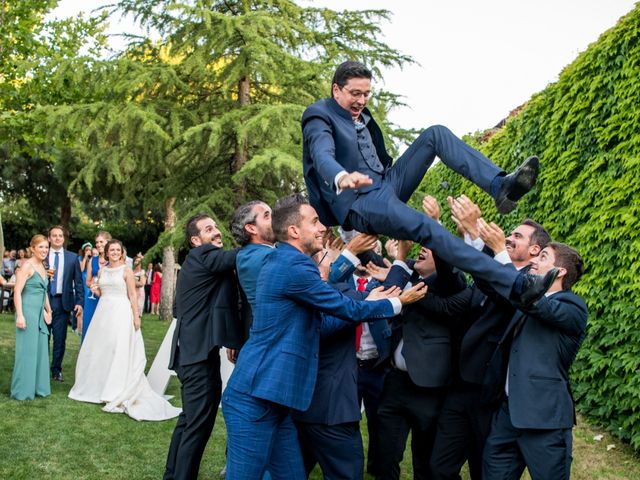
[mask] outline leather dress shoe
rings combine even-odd
[[[58,373],[53,375],[53,379],[54,381],[63,382],[63,377],[62,373]]]
[[[539,159],[535,156],[531,156],[522,163],[513,173],[506,175],[498,192],[495,198],[495,202],[498,213],[503,214],[511,212],[516,206],[517,201],[533,187],[536,181],[539,170]]]
[[[517,282],[517,288],[514,284],[514,289],[511,294],[511,300],[515,306],[526,307],[541,299],[554,282],[559,272],[558,268],[552,268],[544,275],[537,275],[523,272]]]

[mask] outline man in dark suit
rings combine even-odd
[[[465,244],[432,219],[405,204],[421,181],[436,155],[448,166],[476,184],[495,198],[499,211],[507,213],[534,184],[539,166],[538,158],[532,156],[515,172],[508,175],[480,153],[467,146],[443,126],[428,127],[394,164],[385,149],[382,132],[365,106],[371,94],[371,71],[358,62],[344,62],[336,71],[332,84],[332,98],[321,100],[308,107],[302,116],[303,144],[303,169],[311,203],[316,209],[322,222],[329,225],[341,224],[348,229],[387,235],[393,238],[413,240],[430,249],[446,262],[491,283],[500,295],[526,305],[543,295],[552,280],[553,272],[545,278],[533,276],[506,269]]]
[[[484,401],[483,391],[486,367],[515,310],[512,304],[494,293],[489,286],[476,281],[464,292],[459,295],[468,298],[468,306],[461,320],[461,328],[451,340],[454,354],[452,382],[448,389],[438,421],[438,428],[431,458],[431,473],[435,480],[459,480],[461,467],[468,460],[471,479],[480,479],[482,471],[482,456],[485,442],[490,430],[491,418],[498,405]],[[504,232],[495,224],[488,225],[481,218],[481,211],[467,196],[449,200],[454,220],[469,241],[477,242],[476,247],[483,250],[502,263],[509,263],[518,270],[529,267],[530,263],[551,240],[549,235],[542,225],[530,219],[526,219],[505,238]]]
[[[290,409],[305,410],[309,407],[317,376],[320,320],[320,313],[330,313],[341,318],[355,321],[371,318],[383,319],[398,314],[402,303],[414,301],[425,293],[420,287],[403,296],[371,302],[360,302],[349,299],[323,282],[316,266],[310,257],[322,249],[325,229],[311,205],[294,198],[281,200],[274,210],[272,220],[273,231],[279,243],[277,249],[267,258],[258,278],[257,296],[260,300],[257,304],[249,339],[242,350],[223,396],[223,412],[228,433],[227,479],[232,480],[260,479],[267,469],[273,479],[291,479],[306,478],[295,428],[291,418]]]
[[[50,247],[48,259],[49,269],[55,269],[49,280],[48,292],[52,313],[52,322],[49,328],[53,338],[53,348],[51,368],[53,381],[63,382],[62,365],[66,345],[67,329],[69,324],[71,311],[73,311],[77,318],[82,319],[84,296],[84,287],[79,263],[75,254],[63,248],[65,240],[63,227],[56,225],[49,229],[48,236]]]
[[[564,244],[552,242],[530,263],[533,273],[543,274],[552,268],[557,268],[559,272],[547,295],[531,306],[515,313],[499,345],[509,345],[507,352],[497,349],[490,368],[499,370],[503,383],[503,401],[492,422],[491,431],[484,450],[483,476],[485,480],[520,478],[526,465],[533,480],[568,480],[570,476],[572,441],[572,428],[575,423],[575,413],[568,375],[571,365],[584,338],[587,321],[587,308],[583,300],[571,291],[571,287],[579,280],[583,272],[583,262],[578,252]],[[501,354],[506,355],[506,361],[500,362]]]
[[[197,478],[201,459],[214,425],[221,394],[221,383],[219,350],[221,346],[236,349],[240,347],[244,336],[239,318],[238,303],[238,288],[235,272],[236,249],[228,251],[223,250],[222,237],[214,220],[205,213],[189,218],[186,225],[186,237],[192,247],[183,263],[176,285],[175,309],[177,322],[172,344],[169,368],[175,370],[181,382],[182,412],[178,418],[169,449],[164,476],[165,480],[185,480]]]

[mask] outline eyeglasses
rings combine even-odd
[[[363,92],[359,90],[350,90],[344,87],[341,87],[341,89],[346,91],[348,93],[354,98],[359,99],[357,98],[364,97],[365,99],[369,99],[372,95],[372,91],[367,91]]]

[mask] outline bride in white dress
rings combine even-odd
[[[174,407],[161,396],[152,390],[145,374],[146,359],[143,340],[140,329],[140,318],[134,278],[131,268],[125,265],[122,243],[117,240],[110,240],[105,248],[106,255],[110,264],[100,270],[97,285],[91,288],[100,297],[91,325],[83,342],[78,357],[76,366],[75,383],[69,394],[70,399],[93,403],[105,403],[103,410],[107,412],[124,413],[137,420],[159,421],[177,417],[182,410]]]

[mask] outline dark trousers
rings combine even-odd
[[[482,458],[484,446],[490,430],[492,416],[495,409],[480,403],[481,386],[467,384],[454,386],[447,392],[441,412],[439,416],[436,436],[430,463],[432,476],[436,480],[461,480],[460,471],[465,462],[468,461],[471,480],[482,480]]]
[[[175,370],[181,383],[182,411],[178,419],[170,444],[164,477],[165,480],[182,480],[197,479],[202,456],[213,429],[221,396],[221,386],[219,349],[215,348],[211,351],[206,361],[184,366],[176,366]],[[176,365],[180,365],[178,347]]]
[[[372,475],[376,475],[379,469],[377,465],[379,456],[378,433],[378,422],[377,413],[382,392],[386,373],[386,368],[374,366],[378,359],[367,360],[369,361],[359,361],[358,374],[358,400],[359,404],[364,403],[365,412],[367,419],[368,440],[367,457],[367,463],[366,472]]]
[[[506,399],[494,416],[491,427],[491,432],[485,446],[483,458],[483,480],[515,480],[520,479],[526,465],[533,480],[569,480],[572,457],[572,433],[571,428],[563,429],[519,429],[512,425]]]
[[[305,470],[308,477],[316,464],[320,465],[324,479],[331,480],[363,480],[364,459],[363,446],[358,422],[329,425],[310,423],[296,422],[296,426]]]
[[[150,311],[150,295],[151,285],[149,284],[145,284],[144,289],[145,296],[144,309],[144,313],[149,313]]]
[[[465,244],[463,240],[453,235],[437,222],[405,204],[419,185],[436,155],[450,168],[477,185],[486,192],[490,191],[492,181],[504,172],[483,155],[464,143],[445,127],[435,126],[425,130],[387,172],[379,188],[360,195],[352,205],[346,222],[357,231],[387,235],[392,238],[412,240],[430,248],[446,262],[492,284],[499,294],[508,299],[518,272],[500,265],[490,257]]]
[[[305,480],[306,476],[296,430],[288,407],[240,392],[227,385],[222,402],[223,413],[227,429],[227,480],[263,480],[266,471],[272,480]]]
[[[379,443],[385,447],[379,450],[379,463],[380,471],[377,478],[384,480],[395,480],[400,478],[400,466],[403,456],[409,431],[412,433],[412,459],[414,474],[414,479],[430,479],[429,462],[436,432],[437,420],[442,404],[445,392],[444,388],[428,388],[416,386],[411,380],[408,373],[397,370],[391,370],[386,377],[378,411],[379,435]]]
[[[67,331],[70,315],[70,311],[65,310],[62,303],[62,295],[52,296],[50,294],[49,299],[52,312],[52,322],[49,328],[53,342],[51,370],[53,376],[61,373],[62,368],[62,364],[66,346]]]

